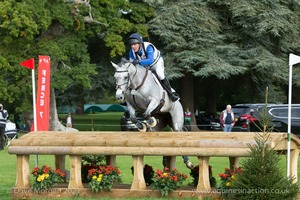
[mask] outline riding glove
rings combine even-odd
[[[134,66],[135,65],[139,64],[139,60],[134,60],[131,62]]]

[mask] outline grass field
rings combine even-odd
[[[120,130],[119,123],[120,118],[123,113],[98,113],[100,114],[86,115],[74,115],[74,128],[84,131],[99,131]],[[0,199],[2,200],[11,199],[11,188],[15,185],[17,167],[16,164],[16,156],[8,154],[6,147],[5,150],[0,152],[0,167],[1,171],[0,176]],[[131,173],[132,160],[131,156],[117,156],[116,164],[120,170],[123,183],[130,184],[133,177]],[[229,166],[229,162],[228,158],[223,158],[213,157],[209,159],[213,170],[213,175],[218,182],[219,180],[218,174],[224,172],[224,168]],[[162,169],[162,157],[148,156],[145,159],[145,164],[151,165],[155,171],[157,169]],[[192,179],[189,175],[190,170],[186,167],[181,158],[182,157],[177,157],[177,168],[179,172],[187,174],[189,176],[184,184],[186,185],[192,182]],[[54,168],[54,156],[46,155],[39,155],[38,160],[39,166],[46,165],[50,166]],[[36,156],[33,154],[30,158],[30,169],[34,168],[36,161]],[[280,165],[285,173],[285,158],[283,155]],[[190,157],[191,161],[195,164],[197,164],[197,157]],[[66,169],[70,169],[69,168],[68,156],[67,158],[66,165]],[[91,198],[75,198],[78,199],[93,199]],[[194,134],[199,134],[199,140],[202,134],[196,133]],[[63,114],[61,117],[62,118],[66,117]],[[299,171],[298,176],[299,178]]]

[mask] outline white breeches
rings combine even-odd
[[[164,62],[162,57],[160,57],[156,64],[154,66],[153,65],[151,70],[155,71],[159,79],[160,80],[161,80],[165,79],[164,68]]]

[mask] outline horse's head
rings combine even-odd
[[[116,70],[114,75],[116,82],[116,99],[120,101],[124,101],[125,99],[124,94],[127,89],[128,89],[130,82],[129,71],[128,69],[131,64],[130,62],[123,62],[120,66],[112,62],[111,62],[114,67]]]

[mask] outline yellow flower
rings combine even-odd
[[[233,175],[230,177],[233,179],[235,179],[235,176]]]
[[[226,185],[226,186],[230,186],[231,184],[231,182],[227,182]]]
[[[163,173],[163,176],[166,177],[167,175],[167,173]]]
[[[103,175],[104,174],[99,174],[98,178],[97,179],[98,182],[101,182]]]
[[[98,179],[97,178],[97,176],[95,175],[91,178],[94,180]]]
[[[45,177],[43,173],[42,175],[39,175],[37,179],[38,183],[39,182],[43,181]]]
[[[50,174],[46,174],[44,175],[46,180],[47,178],[48,180],[49,175]]]

